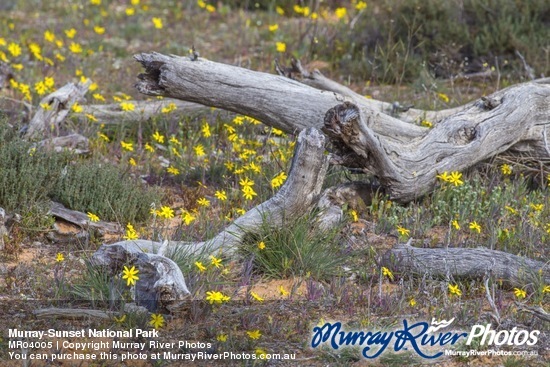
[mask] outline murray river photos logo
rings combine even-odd
[[[369,359],[379,357],[386,349],[391,348],[396,352],[403,350],[412,350],[424,358],[431,359],[441,357],[445,352],[441,350],[434,352],[434,347],[452,346],[463,340],[468,347],[475,338],[481,338],[480,345],[513,345],[517,346],[526,345],[531,346],[537,344],[540,331],[536,330],[530,331],[518,329],[494,331],[490,324],[482,325],[474,325],[469,333],[446,331],[442,330],[452,325],[454,318],[448,321],[444,320],[440,321],[433,319],[431,324],[424,322],[410,323],[403,319],[403,328],[391,331],[344,331],[340,322],[328,323],[314,327],[311,342],[312,349],[322,345],[327,345],[336,350],[346,346],[357,346],[362,347],[362,356]]]

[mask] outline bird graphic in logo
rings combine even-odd
[[[432,318],[431,326],[428,328],[427,333],[430,333],[435,332],[440,329],[444,328],[450,325],[455,319],[456,318],[452,318],[452,319],[448,321],[446,320],[436,321],[435,318]]]

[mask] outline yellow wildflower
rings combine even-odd
[[[382,267],[381,270],[382,270],[382,274],[387,277],[392,281],[394,280],[394,278],[393,274],[388,268],[384,267]]]
[[[139,237],[137,232],[134,228],[132,224],[128,223],[127,226],[126,235],[122,237],[127,240],[137,240]]]
[[[481,231],[481,226],[475,221],[469,223],[469,228],[473,231],[477,231],[479,234]]]
[[[120,108],[124,111],[134,111],[135,109],[135,105],[133,103],[129,102],[121,102],[120,104]]]
[[[286,173],[284,172],[280,172],[279,174],[274,177],[271,181],[271,184],[272,188],[277,188],[281,186],[285,181],[287,177]]]
[[[154,17],[151,19],[153,24],[156,29],[162,29],[163,27],[163,23],[161,18],[157,17]]]
[[[261,297],[256,293],[252,291],[250,291],[250,295],[256,300],[259,302],[263,302],[264,300],[265,299]]]
[[[411,231],[401,226],[399,226],[398,225],[397,230],[399,234],[399,235],[404,236],[404,237],[409,236],[410,232]]]
[[[120,143],[123,149],[129,151],[134,151],[133,143],[132,142],[128,142],[122,141]]]
[[[70,29],[64,31],[64,32],[67,38],[72,39],[74,38],[77,33],[76,29],[72,28]]]
[[[335,14],[338,19],[341,19],[346,16],[347,12],[347,9],[344,7],[340,7],[335,10]]]
[[[74,42],[71,42],[70,46],[69,44],[69,50],[72,52],[76,54],[82,53],[83,51],[82,46],[78,43]]]
[[[176,167],[170,166],[167,168],[167,172],[173,175],[178,175],[180,172]]]
[[[134,285],[139,278],[137,275],[140,271],[134,267],[136,266],[131,266],[133,267],[129,268],[126,266],[124,266],[123,274],[122,278],[127,280],[127,286]]]
[[[282,53],[286,52],[286,44],[283,42],[276,42],[276,51]]]
[[[463,184],[463,183],[462,179],[461,181],[462,173],[455,171],[456,172],[451,172],[451,174],[447,181],[450,183],[456,185],[454,186],[459,186]]]
[[[367,3],[363,1],[359,1],[355,6],[355,9],[360,11],[361,10],[365,9],[366,7],[367,9]]]
[[[222,259],[216,257],[212,255],[210,256],[211,262],[211,264],[217,268],[218,268],[222,267]]]
[[[174,218],[174,210],[168,206],[161,206],[161,209],[158,214],[161,218],[164,218],[169,219]]]
[[[205,155],[205,153],[204,148],[202,144],[197,144],[193,149],[197,157],[200,157]]]
[[[216,199],[217,197],[220,201],[224,201],[227,200],[227,196],[225,190],[220,190],[222,191],[216,191],[214,195],[215,195]]]
[[[515,296],[519,299],[521,299],[525,298],[527,294],[526,291],[518,288],[514,288],[514,292]]]
[[[451,295],[455,295],[460,296],[462,295],[462,291],[460,290],[458,285],[453,285],[449,284],[448,287],[448,289]]]
[[[161,109],[161,112],[165,114],[167,114],[177,109],[177,107],[175,103],[171,102],[170,103]]]
[[[201,131],[204,137],[207,138],[211,136],[210,127],[208,123],[206,122],[202,125],[201,130]]]
[[[98,25],[94,26],[94,28],[93,28],[95,33],[99,35],[103,35],[105,32],[105,28],[100,26],[96,26]]]
[[[165,137],[157,131],[155,131],[155,132],[152,136],[155,141],[161,144],[163,144],[165,140]]]
[[[446,94],[442,93],[438,93],[438,96],[443,102],[448,103],[450,100],[448,96]]]
[[[44,39],[48,42],[52,43],[55,41],[55,37],[56,38],[54,33],[48,30],[47,29],[44,33]]]
[[[83,112],[83,108],[82,106],[77,103],[79,102],[75,102],[71,107],[72,111],[76,113],[80,113]]]
[[[197,204],[199,204],[201,206],[208,207],[210,205],[210,201],[204,197],[197,199]]]
[[[203,272],[207,270],[207,268],[201,263],[203,262],[197,261],[196,260],[195,265],[199,270],[201,272]]]
[[[503,164],[500,168],[503,175],[510,175],[512,172],[512,167],[507,164]]]
[[[192,222],[196,220],[196,217],[192,215],[189,211],[185,210],[184,211],[182,214],[182,218],[183,222],[187,225],[191,224]]]
[[[165,322],[164,318],[162,314],[152,314],[151,317],[149,324],[150,325],[155,329],[161,328],[164,326]]]
[[[92,222],[96,222],[100,221],[100,219],[96,214],[89,212],[87,212],[87,216],[90,221]]]
[[[207,290],[206,295],[207,293],[206,300],[210,302],[210,304],[215,304],[213,303],[221,304],[230,300],[230,297],[226,296],[222,293],[218,291],[208,291]]]
[[[248,331],[246,332],[250,339],[256,340],[260,338],[262,334],[261,333],[259,330],[254,330],[252,331]]]

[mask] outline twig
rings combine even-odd
[[[485,274],[484,279],[484,285],[487,298],[490,305],[494,313],[492,315],[499,326],[500,324],[500,315],[490,291],[489,290],[489,278],[490,280],[492,274],[492,270],[491,270],[494,266],[496,262],[494,258],[493,261],[493,265],[489,268]]]
[[[514,302],[519,311],[530,313],[544,321],[549,322],[550,322],[550,314],[545,311],[542,307],[538,306],[534,307],[530,307],[516,301]]]
[[[517,50],[515,50],[515,54],[520,58],[523,64],[525,70],[530,80],[535,80],[534,69],[528,65],[525,59],[521,53]]]

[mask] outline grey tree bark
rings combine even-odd
[[[408,202],[428,193],[435,187],[437,175],[446,171],[461,171],[500,153],[527,156],[534,160],[550,159],[548,127],[550,123],[550,85],[548,79],[510,87],[461,107],[438,112],[430,111],[410,110],[394,116],[391,104],[367,99],[342,86],[328,80],[318,73],[305,75],[304,84],[285,77],[248,70],[201,59],[192,60],[187,57],[168,56],[156,53],[147,53],[134,56],[145,68],[136,87],[143,94],[170,97],[216,107],[251,116],[271,126],[290,132],[295,132],[307,127],[321,128],[332,140],[336,152],[335,162],[374,173],[393,201]],[[431,118],[436,127],[430,129],[414,124],[425,118]],[[329,91],[312,88],[305,83],[323,87]]]

